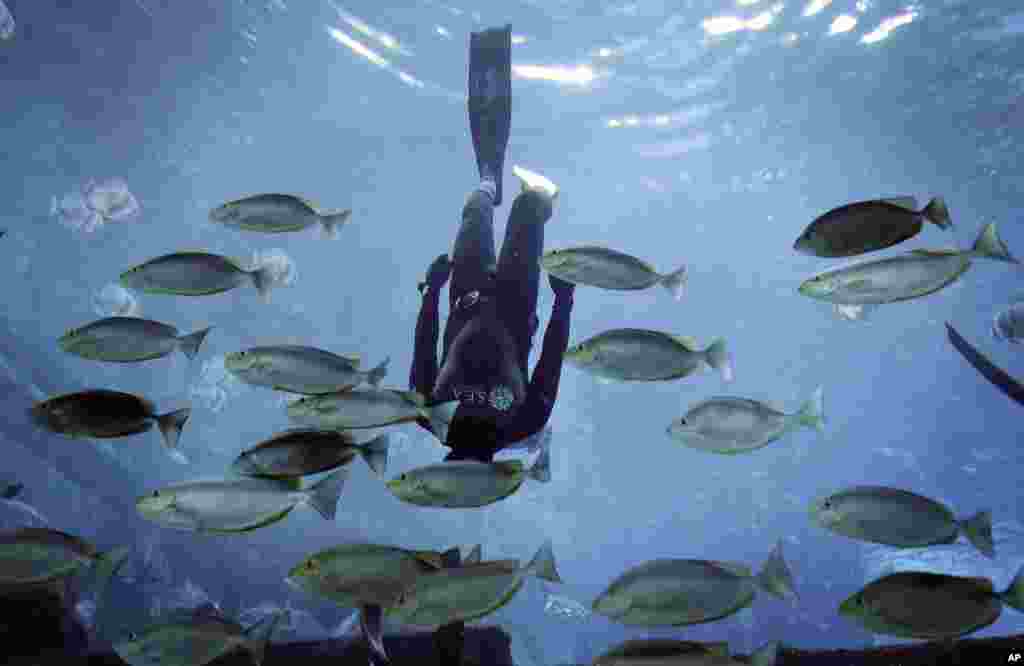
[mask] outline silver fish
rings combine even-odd
[[[634,567],[616,579],[593,603],[593,611],[627,625],[652,626],[678,626],[707,622],[729,616],[751,604],[759,587],[781,599],[796,599],[792,576],[783,558],[780,541],[757,575],[753,575],[748,566],[728,562],[682,559],[655,559]]]
[[[130,632],[121,640],[115,642],[113,648],[117,655],[131,666],[203,666],[238,648],[244,649],[257,666],[262,664],[269,640],[279,622],[287,616],[287,611],[281,611],[263,619],[247,629],[207,606],[194,611],[174,613],[166,620],[153,624],[138,632]]]
[[[333,521],[343,485],[348,475],[348,469],[343,467],[306,489],[301,489],[297,479],[281,480],[251,478],[236,480],[186,482],[165,487],[137,499],[136,506],[142,517],[169,528],[210,533],[225,533],[246,532],[275,523],[283,519],[299,504],[311,505],[325,520]]]
[[[545,448],[530,468],[526,469],[522,462],[517,460],[485,463],[471,460],[449,461],[421,467],[400,475],[386,483],[387,487],[402,501],[420,506],[452,508],[468,508],[486,506],[508,497],[518,489],[527,477],[544,483],[550,480],[549,452]]]
[[[989,558],[993,558],[995,554],[991,528],[991,515],[989,511],[982,511],[969,518],[958,520],[950,510],[941,503],[905,490],[879,486],[855,486],[816,500],[810,507],[811,519],[822,527],[850,538],[904,548],[954,543],[962,531],[972,545]]]
[[[391,546],[365,543],[339,545],[310,555],[290,570],[286,579],[289,585],[313,595],[327,599],[340,606],[351,607],[367,604],[390,606],[396,603],[405,589],[426,572],[443,568],[442,554],[432,551],[414,551]]]
[[[936,292],[953,283],[970,268],[972,258],[981,257],[1015,264],[1020,262],[1011,255],[997,233],[994,222],[984,227],[971,250],[917,250],[893,257],[857,263],[819,274],[801,284],[799,292],[808,297],[838,305],[866,307],[914,299]]]
[[[265,265],[246,270],[235,259],[198,251],[184,251],[158,257],[133,267],[120,275],[120,284],[125,287],[152,294],[195,296],[221,293],[246,284],[254,285],[262,298],[268,300],[270,290],[277,285],[271,270]]]
[[[516,560],[490,561],[431,571],[417,577],[405,591],[397,604],[386,609],[387,616],[406,625],[435,628],[454,622],[475,620],[485,616],[508,602],[521,586],[526,575],[557,583],[563,582],[558,573],[550,541],[543,544],[529,563],[522,568]]]
[[[357,389],[347,391],[310,396],[288,403],[287,414],[292,421],[303,425],[320,428],[351,429],[371,428],[416,421],[421,418],[427,418],[435,428],[434,432],[446,431],[450,417],[450,408],[448,403],[427,407],[424,397],[417,392],[386,389]]]
[[[114,316],[98,320],[81,327],[69,330],[57,341],[61,349],[87,359],[110,362],[136,362],[160,358],[180,349],[190,361],[195,358],[201,345],[212,327],[208,327],[184,336],[173,326],[159,322],[135,317]]]
[[[565,361],[601,379],[615,381],[665,381],[679,379],[692,374],[708,365],[718,370],[724,381],[732,381],[734,374],[731,360],[723,340],[719,339],[701,351],[694,339],[651,330],[624,328],[605,331],[568,349],[564,354]]]
[[[276,233],[300,231],[315,225],[320,225],[325,238],[336,238],[337,230],[348,222],[352,213],[351,209],[321,212],[310,202],[300,197],[284,194],[260,194],[239,199],[225,203],[211,210],[209,216],[210,222],[239,229],[267,233]]]
[[[47,430],[73,438],[120,438],[148,431],[156,424],[160,430],[167,453],[179,463],[187,463],[187,459],[178,447],[181,432],[190,415],[190,408],[185,408],[157,415],[152,401],[127,393],[103,389],[93,389],[78,392],[59,395],[37,403],[29,410],[29,416],[35,424]]]
[[[686,414],[668,427],[667,432],[673,438],[692,448],[716,453],[729,454],[745,453],[764,447],[795,429],[805,427],[822,430],[824,421],[823,390],[820,386],[798,412],[788,414],[764,403],[750,399],[734,397],[713,397],[699,402],[688,410]]]
[[[687,277],[685,266],[664,275],[657,272],[650,264],[628,254],[604,247],[586,245],[548,251],[541,257],[541,267],[564,281],[612,290],[644,290],[656,284],[662,285],[677,300],[681,300]]]
[[[376,388],[387,374],[390,357],[369,371],[359,370],[359,355],[343,356],[313,347],[294,345],[271,345],[254,347],[238,352],[231,352],[225,355],[225,367],[230,373],[246,383],[295,393],[312,395],[338,392],[350,389],[364,382]]]

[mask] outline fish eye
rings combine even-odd
[[[133,631],[129,631],[127,635],[127,639],[130,641],[134,641],[138,639],[138,634]]]
[[[684,426],[687,425],[687,422],[685,418],[681,417],[680,416],[679,423],[679,424]]]
[[[159,497],[159,492],[158,490],[154,490],[152,494],[152,497],[156,498]]]
[[[399,478],[401,482],[402,481],[405,481],[407,478],[407,474],[401,474]]]
[[[830,500],[826,499],[823,503],[823,508],[826,509],[830,509],[832,508],[832,504]]]

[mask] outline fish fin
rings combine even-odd
[[[24,489],[24,485],[20,483],[10,483],[12,484],[7,484],[3,491],[2,496],[3,499],[14,499]]]
[[[525,569],[533,575],[544,580],[556,583],[563,583],[557,570],[551,541],[548,540],[543,543]]]
[[[299,201],[313,212],[319,215],[320,207],[316,203],[311,200],[304,197],[295,195],[295,199]]]
[[[388,458],[388,452],[390,444],[390,437],[389,433],[384,433],[360,446],[360,452],[363,458],[372,471],[379,475],[385,474]]]
[[[353,369],[359,369],[361,362],[361,353],[339,353],[336,355],[348,362],[352,365]]]
[[[866,321],[870,319],[872,313],[876,310],[878,306],[873,304],[850,305],[848,304],[833,304],[832,309],[834,315],[839,319],[846,321]]]
[[[995,222],[985,225],[972,248],[973,253],[980,256],[999,261],[1003,261],[1009,263],[1019,264],[1021,262],[1011,255],[1006,245],[998,235]]]
[[[970,517],[957,523],[969,542],[984,555],[990,558],[995,558],[995,548],[992,534],[991,517],[991,511],[983,510]]]
[[[953,222],[951,218],[947,207],[942,197],[933,197],[921,212],[925,219],[944,230],[953,230]]]
[[[824,430],[825,418],[823,400],[823,387],[819,386],[813,393],[811,397],[801,408],[797,415],[800,424],[807,427],[812,427],[820,432]]]
[[[675,271],[661,277],[660,284],[673,295],[674,300],[679,301],[682,299],[688,276],[686,267],[682,266]]]
[[[360,605],[360,625],[364,639],[371,654],[371,664],[378,664],[382,666],[390,663],[383,644],[383,610],[380,605],[372,604]]]
[[[165,414],[156,416],[156,421],[163,438],[166,450],[172,458],[181,463],[188,463],[187,457],[178,448],[181,432],[190,415],[191,408],[184,408]]]
[[[426,403],[426,400],[424,396],[418,392],[414,391],[397,391],[400,397],[401,397],[408,402],[418,407],[424,407]]]
[[[329,239],[335,239],[338,235],[338,230],[348,222],[352,213],[351,209],[347,209],[341,211],[322,213],[318,214],[321,227],[322,238]]]
[[[844,285],[849,291],[855,291],[870,290],[873,284],[870,280],[862,279],[857,279],[849,282]]]
[[[999,595],[1000,599],[1008,605],[1019,611],[1024,612],[1024,565],[1022,565],[1006,590]]]
[[[455,400],[451,400],[424,409],[424,415],[428,420],[434,433],[441,442],[447,441],[447,434],[454,411],[453,407],[457,407],[459,403]]]
[[[695,352],[700,350],[696,339],[690,336],[671,335],[672,338],[688,350]]]
[[[461,562],[461,555],[458,547],[453,547],[441,553],[441,558],[445,568],[453,568],[459,566]]]
[[[120,568],[127,560],[130,550],[127,546],[120,546],[97,555],[94,567],[96,586],[96,618],[98,624],[101,609],[103,605],[105,594],[111,580]]]
[[[444,568],[444,563],[442,554],[432,551],[411,551],[414,557],[421,562],[435,569],[440,569]]]
[[[336,515],[336,509],[344,484],[348,477],[349,471],[348,467],[342,467],[318,482],[307,490],[308,503],[326,520],[333,521]]]
[[[550,461],[550,455],[547,448],[543,448],[534,463],[527,472],[528,477],[540,482],[546,483],[551,480]]]
[[[210,331],[213,327],[211,326],[187,335],[178,337],[177,340],[178,347],[186,356],[190,360],[194,359],[198,353],[201,345]]]
[[[780,599],[798,601],[799,597],[795,589],[792,574],[783,556],[781,539],[776,544],[768,558],[757,575],[757,582],[765,591]]]
[[[903,196],[897,197],[885,198],[880,200],[891,205],[917,212],[918,203],[916,198],[912,196]]]
[[[773,666],[777,663],[780,646],[778,641],[771,641],[766,643],[753,652],[749,657],[749,663],[753,666]]]
[[[463,565],[477,564],[481,562],[482,558],[482,546],[478,543],[463,560]]]
[[[377,366],[369,371],[367,372],[366,381],[375,388],[379,388],[381,383],[387,374],[390,361],[390,356],[388,356]]]
[[[290,610],[281,609],[274,614],[264,618],[244,631],[244,647],[250,654],[256,666],[262,666],[267,646],[273,633],[280,622],[290,616]]]
[[[722,339],[716,339],[704,352],[704,357],[707,364],[720,372],[723,382],[730,382],[734,381],[734,368],[724,340]]]

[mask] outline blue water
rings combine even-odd
[[[5,471],[26,485],[24,500],[55,526],[107,546],[123,542],[159,556],[166,584],[114,584],[127,626],[171,589],[196,589],[235,614],[267,602],[304,610],[330,633],[351,614],[290,591],[281,578],[307,553],[354,538],[423,549],[482,543],[485,557],[527,559],[550,538],[565,585],[530,582],[511,604],[483,622],[507,627],[522,665],[585,661],[626,637],[660,636],[729,641],[736,652],[776,639],[801,647],[864,647],[874,638],[836,615],[837,604],[879,573],[879,555],[870,548],[823,531],[806,518],[811,499],[857,483],[897,486],[943,500],[960,516],[989,507],[997,527],[997,560],[981,563],[963,541],[929,564],[993,578],[1001,590],[1024,561],[1020,540],[1021,409],[980,378],[945,341],[945,320],[1013,375],[1024,375],[1018,348],[990,337],[991,318],[1021,290],[1019,268],[979,260],[958,283],[923,300],[881,307],[867,322],[847,322],[795,291],[802,279],[838,263],[793,253],[792,241],[816,215],[848,201],[898,195],[945,196],[955,222],[955,243],[968,246],[985,223],[994,221],[1011,251],[1024,254],[1017,198],[1024,185],[1020,154],[1024,16],[1014,2],[843,0],[816,3],[535,0],[514,2],[226,2],[4,0],[16,20],[14,37],[0,43],[0,229],[0,275],[5,286],[2,349]],[[724,336],[735,359],[736,382],[725,386],[714,372],[663,385],[605,385],[566,365],[551,423],[553,479],[482,510],[445,512],[402,504],[356,462],[333,524],[302,508],[272,527],[236,537],[206,537],[160,529],[134,516],[133,497],[169,483],[223,475],[236,454],[288,425],[279,395],[232,382],[223,372],[223,354],[255,345],[290,342],[361,354],[368,365],[393,357],[386,385],[406,388],[419,297],[415,288],[433,257],[451,248],[463,201],[477,181],[464,100],[469,32],[508,23],[514,27],[513,128],[504,178],[511,192],[513,163],[542,173],[562,187],[546,246],[599,243],[642,257],[664,272],[686,263],[690,280],[679,304],[658,288],[634,293],[576,289],[571,343],[610,328],[636,325],[709,340]],[[586,606],[615,576],[647,559],[671,557],[731,560],[758,568],[780,538],[802,599],[796,606],[760,594],[751,609],[725,621],[675,630],[625,629],[606,619],[545,612],[553,594]],[[162,453],[156,433],[97,445],[36,432],[25,421],[23,409],[45,395],[103,386],[150,396],[161,411],[193,405],[181,443],[192,464],[179,466]],[[750,455],[723,457],[684,448],[667,438],[664,427],[698,399],[731,393],[795,407],[823,385],[827,423],[824,433],[803,430]],[[103,292],[128,267],[179,249],[200,249],[246,259],[271,250],[290,259],[294,280],[264,305],[250,287],[200,299]],[[102,365],[60,352],[55,341],[65,330],[113,313],[115,307],[190,330],[216,326],[194,363],[180,354],[139,365]],[[321,240],[315,231],[268,237],[213,226],[206,212],[223,201],[261,192],[299,193],[325,208],[353,208],[352,220],[336,240]],[[77,228],[50,215],[52,201],[108,178],[122,178],[142,209],[136,218]],[[414,426],[401,426],[388,475],[441,459],[447,449]],[[931,226],[897,250],[947,247],[954,238]],[[982,636],[1024,631],[1024,616],[1009,608]],[[538,315],[544,330],[553,298],[543,281]],[[497,238],[503,233],[507,204],[497,211]]]

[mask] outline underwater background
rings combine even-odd
[[[509,631],[517,664],[582,663],[628,637],[728,640],[737,653],[775,639],[801,648],[856,647],[882,641],[837,616],[837,603],[886,571],[908,567],[990,578],[1001,591],[1024,561],[1019,482],[1022,411],[969,367],[946,340],[946,320],[1010,375],[1024,376],[1019,347],[991,335],[993,317],[1022,295],[1020,267],[979,260],[957,283],[924,299],[882,306],[864,321],[848,321],[796,291],[802,280],[839,262],[794,253],[793,241],[816,215],[846,202],[890,196],[944,197],[954,222],[953,236],[928,225],[910,246],[968,248],[983,225],[994,221],[1011,252],[1024,253],[1019,197],[1024,185],[1020,147],[1024,93],[1024,13],[1016,2],[846,0],[405,2],[331,1],[4,0],[16,24],[0,46],[0,229],[0,278],[5,286],[0,346],[2,474],[26,489],[0,508],[0,528],[43,523],[101,544],[133,546],[132,570],[154,574],[117,578],[109,590],[117,622],[127,628],[172,606],[207,598],[235,616],[278,605],[293,609],[292,624],[274,640],[312,639],[351,632],[351,613],[287,587],[283,575],[308,553],[359,539],[424,550],[481,544],[485,557],[527,559],[550,538],[564,585],[530,580],[511,603],[483,621]],[[362,355],[367,368],[391,356],[386,386],[406,389],[419,297],[415,289],[434,256],[450,250],[465,197],[478,182],[465,108],[468,33],[509,23],[513,32],[513,113],[504,187],[517,189],[512,164],[542,173],[562,188],[545,236],[548,249],[594,242],[642,257],[664,273],[685,264],[690,276],[680,303],[658,288],[634,293],[576,289],[571,344],[610,328],[636,326],[729,343],[737,379],[727,386],[712,372],[675,382],[606,385],[566,364],[551,421],[551,483],[529,483],[505,501],[473,511],[420,508],[399,502],[361,462],[354,466],[331,524],[305,508],[272,526],[241,535],[211,537],[162,529],[135,514],[134,498],[167,484],[222,475],[238,453],[286,426],[283,394],[240,384],[224,368],[224,354],[259,344],[303,344]],[[590,602],[621,572],[648,559],[673,557],[730,560],[758,568],[780,538],[801,599],[794,605],[760,594],[750,609],[718,622],[676,629],[630,629],[590,612]],[[959,517],[990,508],[998,557],[987,561],[967,543],[901,551],[840,538],[808,520],[814,498],[856,484],[895,486],[943,501]],[[166,457],[155,433],[102,442],[67,439],[35,429],[25,411],[35,400],[93,386],[148,396],[162,412],[192,406],[181,440],[187,467]],[[796,409],[819,386],[824,387],[825,431],[801,430],[749,455],[719,456],[683,447],[664,433],[689,405],[713,395],[742,395]],[[286,283],[264,304],[251,287],[199,298],[134,294],[117,286],[119,273],[154,256],[193,248],[276,265]],[[56,341],[66,330],[117,313],[170,322],[184,332],[215,327],[192,362],[179,353],[140,365],[99,364],[60,351]],[[352,208],[352,219],[332,241],[311,232],[274,236],[242,233],[209,223],[208,210],[228,200],[264,192],[295,193],[328,208]],[[395,428],[387,475],[439,461],[448,449],[413,424]],[[139,208],[122,219],[71,215],[76,195],[98,182],[123,184]],[[978,636],[1024,632],[1024,616],[1009,608]],[[538,314],[543,331],[554,299],[543,280]],[[508,204],[496,210],[496,237],[503,235]]]

